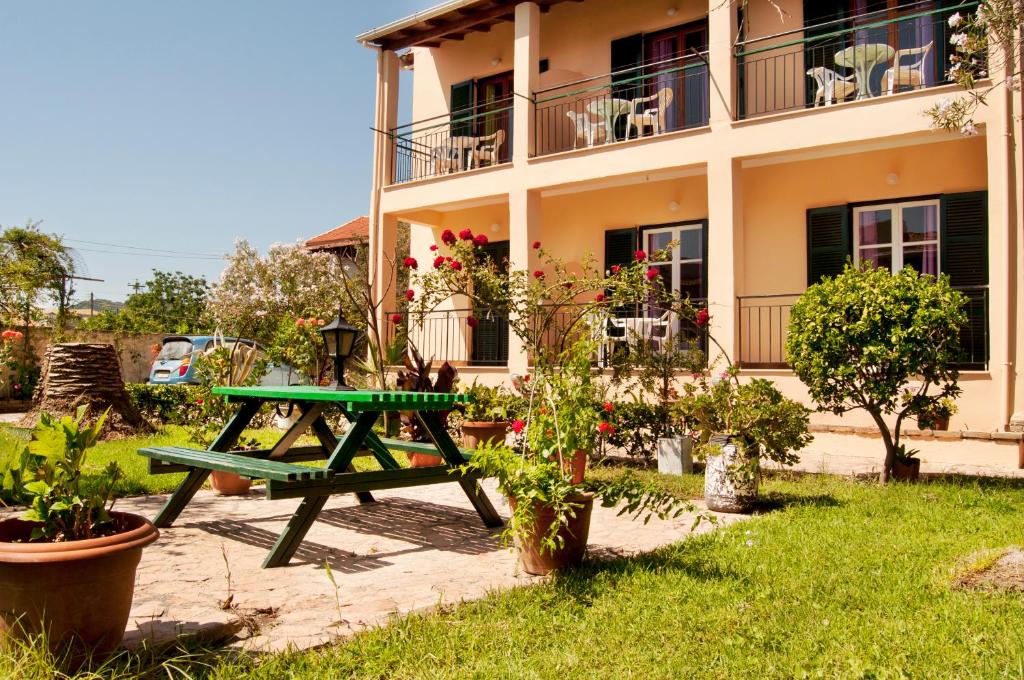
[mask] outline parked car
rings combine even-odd
[[[194,360],[198,352],[203,352],[213,347],[216,338],[210,336],[168,336],[163,339],[161,348],[153,362],[148,382],[155,384],[174,384],[185,383],[198,384],[200,381],[196,373]],[[289,365],[271,363],[259,384],[267,386],[282,386],[311,383],[309,378],[300,371]],[[256,342],[249,339],[224,338],[225,343],[237,342],[252,347],[256,347],[262,354],[263,348]]]

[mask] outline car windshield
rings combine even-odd
[[[193,343],[187,340],[172,340],[164,343],[156,359],[163,361],[180,360],[192,353],[193,349]]]

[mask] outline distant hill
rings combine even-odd
[[[98,312],[110,310],[115,312],[120,310],[124,305],[124,303],[100,298],[94,299],[94,310]],[[75,304],[71,308],[75,310],[83,310],[88,311],[90,308],[90,300],[85,300]]]

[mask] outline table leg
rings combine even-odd
[[[328,455],[338,447],[338,440],[322,416],[314,420],[311,426],[312,431],[322,445],[327,451]],[[367,491],[357,492],[356,495],[360,503],[370,503],[375,501],[371,493]],[[354,466],[350,465],[347,471],[354,472]]]
[[[464,462],[463,457],[435,412],[418,412],[417,415],[430,435],[438,449],[450,467],[460,467]],[[460,479],[459,483],[476,511],[486,526],[492,528],[503,526],[504,522],[491,503],[477,480],[470,480]]]
[[[205,482],[211,470],[195,468],[190,471],[159,512],[153,522],[156,527],[163,528],[171,525]],[[232,448],[251,421],[260,410],[261,402],[254,400],[246,400],[219,434],[209,448],[213,451],[225,452]]]
[[[395,460],[390,451],[375,432],[371,430],[368,434],[365,443],[367,447],[374,457],[384,470],[396,470],[401,469],[401,465]],[[349,422],[355,422],[356,419],[354,415],[342,407],[342,412]]]
[[[287,565],[314,521],[324,506],[329,496],[316,496],[303,499],[284,531],[279,537],[263,564],[264,568],[274,567]],[[372,428],[380,414],[376,412],[363,412],[336,445],[326,465],[327,469],[339,471],[348,469],[351,465],[352,460]]]

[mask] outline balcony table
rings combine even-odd
[[[478,475],[458,470],[467,460],[448,434],[437,413],[469,401],[468,395],[383,391],[341,391],[313,386],[257,387],[218,387],[212,391],[239,405],[237,411],[207,450],[172,447],[153,447],[140,450],[140,454],[150,457],[150,473],[187,471],[187,475],[162,508],[153,523],[160,528],[171,525],[215,468],[265,479],[267,499],[303,498],[300,504],[263,563],[263,568],[287,565],[331,494],[356,493],[361,503],[372,502],[371,490],[440,483],[459,482],[486,527],[502,526],[503,522],[478,484]],[[230,451],[264,403],[291,402],[299,408],[300,417],[269,450],[254,451]],[[430,435],[434,445],[380,439],[372,428],[383,412],[412,411]],[[423,468],[401,468],[387,447],[439,454],[445,463]],[[350,424],[345,434],[336,437],[322,414],[331,405],[339,407]],[[358,472],[352,467],[353,458],[364,448],[379,463],[381,470]],[[319,440],[319,446],[293,448],[293,444],[308,430]],[[327,457],[326,464],[320,468],[295,465],[290,462]]]
[[[867,43],[849,47],[836,53],[834,57],[835,65],[853,69],[856,75],[857,91],[856,100],[872,97],[869,86],[869,80],[872,70],[877,66],[888,62],[893,58],[895,51],[892,47],[886,44],[874,43]]]
[[[615,135],[615,123],[620,116],[626,115],[630,112],[631,104],[630,100],[611,97],[613,98],[602,98],[594,101],[587,105],[587,111],[594,115],[603,117],[605,121],[606,131],[605,140],[617,141]]]

